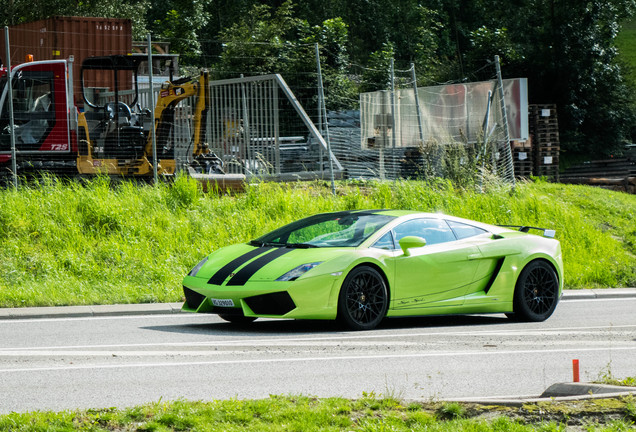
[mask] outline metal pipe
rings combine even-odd
[[[13,96],[12,73],[10,53],[9,30],[8,26],[4,26],[5,34],[5,47],[7,62],[7,94],[9,109],[10,127],[11,157],[12,161],[13,181],[14,188],[18,188],[16,153],[17,155],[15,137],[15,123],[13,107]]]
[[[513,185],[515,185],[514,164],[512,163],[512,159],[510,147],[510,138],[507,119],[507,113],[505,103],[503,84],[502,76],[501,72],[499,56],[495,54],[495,64],[497,77],[497,81],[499,89],[499,94],[503,119],[502,121],[504,130],[505,138],[505,142],[507,161],[511,170],[511,181]]]
[[[152,53],[151,36],[149,33],[147,36],[148,64],[149,84],[149,93],[151,112],[151,117],[153,120],[153,126],[150,131],[152,139],[152,148],[153,170],[153,174],[154,184],[157,185],[158,181],[157,151],[156,134],[155,107],[153,83],[153,72]]]
[[[423,130],[422,117],[420,109],[419,98],[417,87],[417,83],[415,71],[415,64],[411,62],[411,69],[413,85],[416,108],[418,124],[419,128],[420,138],[422,145],[424,145],[424,134]]]
[[[333,156],[331,150],[329,132],[326,110],[325,104],[323,102],[322,109],[324,114],[325,122],[325,127],[327,148],[329,155],[329,165],[332,193],[335,197],[336,194],[333,164]],[[322,78],[321,67],[318,44],[316,43],[315,47],[316,55],[319,98],[319,100],[324,100],[324,91]],[[322,136],[322,129],[319,134]]]

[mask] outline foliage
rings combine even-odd
[[[301,102],[314,101],[316,84],[314,43],[320,43],[328,109],[355,108],[358,92],[388,88],[388,62],[394,57],[397,70],[406,70],[414,61],[419,85],[430,85],[436,82],[492,79],[493,75],[492,59],[495,54],[501,56],[505,77],[520,76],[529,78],[530,103],[557,103],[561,142],[565,159],[601,158],[620,154],[624,143],[633,140],[636,127],[634,79],[626,80],[624,67],[617,58],[616,38],[621,24],[631,17],[636,9],[636,0],[585,1],[523,0],[515,2],[452,0],[307,0],[303,1],[209,0],[33,0],[11,0],[0,12],[0,25],[20,23],[56,15],[90,15],[132,18],[135,38],[139,40],[151,29],[153,37],[171,41],[172,50],[179,53],[183,64],[207,67],[223,76],[245,74],[280,73],[298,90]]]
[[[566,288],[635,286],[636,278],[633,258],[636,253],[636,231],[633,224],[636,208],[635,196],[588,187],[538,183],[519,184],[513,191],[497,183],[483,182],[483,192],[475,185],[458,188],[447,180],[401,181],[386,183],[339,183],[337,197],[331,195],[329,185],[321,183],[281,184],[264,183],[246,186],[245,193],[224,195],[203,192],[198,183],[188,177],[178,177],[173,185],[139,186],[129,182],[114,184],[105,176],[82,184],[46,177],[18,190],[0,190],[0,307],[156,302],[178,301],[182,298],[181,279],[202,257],[223,246],[250,240],[289,222],[314,213],[344,209],[389,208],[440,212],[496,224],[525,224],[555,229],[563,248]]]
[[[199,38],[200,31],[207,23],[209,19],[209,15],[205,8],[206,0],[178,0],[164,1],[156,0],[154,3],[155,9],[163,10],[163,15],[154,20],[152,26],[154,39],[165,40],[171,42],[171,51],[181,53],[181,63],[188,64],[196,63],[196,61],[202,53]]]
[[[244,17],[220,32],[220,37],[223,42],[223,51],[221,55],[219,67],[222,71],[236,74],[248,71],[253,74],[272,73],[286,69],[286,65],[291,62],[296,45],[289,42],[296,39],[297,34],[296,30],[301,22],[293,16],[293,5],[291,0],[287,0],[279,8],[273,9],[265,4],[255,4]]]

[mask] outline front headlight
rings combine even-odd
[[[188,276],[193,276],[193,278],[207,261],[209,257],[206,257],[198,263],[188,274]]]
[[[309,263],[301,265],[293,269],[276,279],[276,281],[293,281],[297,279],[302,275],[313,268],[322,263],[323,262],[316,262],[312,263]]]

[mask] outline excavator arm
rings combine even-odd
[[[196,101],[192,115],[194,132],[192,146],[192,155],[197,156],[208,152],[207,146],[204,142],[205,138],[204,118],[207,114],[208,106],[208,87],[209,77],[207,71],[203,71],[197,79],[186,78],[162,84],[155,110],[154,118],[157,146],[160,153],[171,147],[169,142],[172,129],[175,123],[175,116],[176,108],[179,102],[189,97],[196,97]],[[150,134],[146,149],[146,154],[151,154],[152,144]]]

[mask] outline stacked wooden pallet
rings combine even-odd
[[[534,173],[538,176],[544,176],[554,180],[558,180],[559,174],[559,160],[560,146],[556,105],[552,104],[546,105],[529,105],[529,128],[533,143],[534,159]]]
[[[531,139],[524,141],[511,141],[511,148],[512,152],[515,176],[518,178],[528,178],[534,174],[534,161],[532,143]]]

